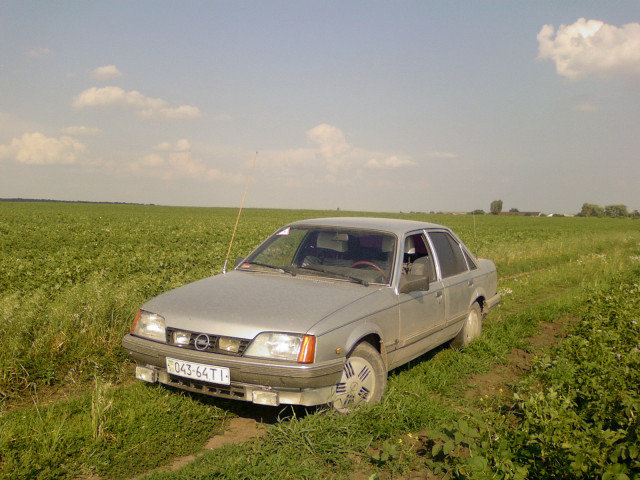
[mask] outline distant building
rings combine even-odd
[[[515,211],[511,211],[509,212],[501,212],[501,215],[506,215],[525,216],[543,216],[543,212],[525,212]]]

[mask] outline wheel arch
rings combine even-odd
[[[487,314],[486,301],[486,295],[483,289],[476,289],[471,297],[472,300],[469,305],[470,309],[475,302],[480,306],[481,313],[483,316]]]
[[[364,342],[369,344],[379,353],[382,358],[386,368],[388,369],[388,359],[386,350],[383,339],[379,332],[373,331],[354,331],[349,337],[345,345],[346,347],[346,357],[355,349],[357,345]]]
[[[472,303],[472,305],[477,302],[480,307],[481,313],[481,314],[485,315],[486,313],[486,301],[485,297],[481,295],[476,298]]]

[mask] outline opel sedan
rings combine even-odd
[[[278,229],[229,272],[200,280],[165,293],[143,304],[122,344],[125,350],[137,361],[136,378],[150,383],[158,382],[193,392],[273,406],[282,404],[313,405],[328,404],[345,413],[359,405],[380,401],[385,391],[388,372],[449,341],[455,347],[464,347],[481,334],[483,318],[499,301],[496,267],[490,260],[476,258],[450,229],[436,224],[400,219],[346,218],[309,219],[295,222]]]

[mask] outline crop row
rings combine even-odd
[[[199,397],[130,381],[132,367],[119,344],[141,302],[172,287],[221,271],[237,212],[229,209],[204,209],[101,205],[4,203],[0,204],[0,430],[0,474],[13,478],[125,478],[167,463],[172,456],[196,453],[208,437],[221,431],[228,417],[272,415],[259,407]],[[501,307],[489,316],[482,338],[464,351],[445,349],[393,372],[383,403],[348,417],[330,414],[306,415],[273,425],[263,440],[210,453],[180,472],[154,475],[163,478],[272,478],[274,470],[292,478],[349,477],[355,468],[362,474],[392,475],[424,467],[480,478],[490,470],[503,472],[503,479],[541,473],[528,463],[550,465],[566,475],[577,457],[566,463],[562,443],[551,457],[524,448],[527,437],[514,437],[500,415],[527,427],[533,438],[535,419],[526,407],[529,402],[537,411],[553,400],[546,392],[522,389],[512,404],[491,410],[460,399],[465,378],[503,360],[512,347],[525,348],[522,339],[535,333],[537,322],[569,314],[585,319],[584,326],[595,333],[589,344],[574,343],[574,352],[596,352],[617,362],[604,372],[613,383],[600,382],[610,390],[630,392],[620,404],[613,395],[601,418],[619,411],[634,395],[632,375],[629,382],[617,382],[625,373],[612,367],[635,368],[633,347],[618,342],[637,337],[637,331],[623,330],[624,339],[596,332],[620,329],[617,323],[588,328],[592,319],[626,318],[630,329],[638,302],[626,304],[638,291],[619,272],[637,276],[640,263],[640,232],[636,221],[608,219],[442,216],[396,215],[450,225],[474,251],[497,262],[503,299]],[[338,212],[244,210],[230,259],[244,254],[283,223],[300,218],[342,214]],[[575,449],[582,446],[606,452],[610,459],[584,463],[585,472],[604,474],[618,467],[622,479],[636,454],[625,439],[633,439],[635,409],[631,417],[617,416],[615,428],[625,430],[624,436],[606,443],[588,442],[597,431],[589,426]],[[587,397],[566,397],[567,393],[583,389],[552,384],[552,379],[590,378],[596,371],[567,375],[565,358],[551,356],[535,370],[532,385],[555,385],[556,397],[589,406],[574,417],[586,421],[594,412],[590,399],[607,394],[594,389]],[[495,435],[484,446],[480,430],[510,439],[516,451],[496,446]],[[607,339],[609,347],[596,349],[597,339]],[[581,309],[585,299],[592,299],[588,312]],[[612,281],[621,291],[607,289]],[[426,429],[434,435],[414,434]],[[597,367],[599,356],[589,364]]]
[[[3,202],[0,206],[0,314],[3,321],[0,325],[0,399],[20,397],[31,387],[75,383],[90,380],[97,373],[113,380],[121,377],[128,363],[120,348],[120,341],[139,305],[147,299],[171,288],[221,271],[236,218],[236,210],[226,209],[176,208],[143,206],[28,203]],[[637,222],[602,219],[571,219],[428,216],[413,214],[404,217],[439,221],[453,227],[472,249],[496,262],[501,276],[507,277],[541,268],[545,269],[572,262],[598,263],[591,255],[623,251],[616,262],[627,262],[624,252],[633,250],[639,239],[629,227]],[[271,210],[244,210],[230,257],[231,266],[236,257],[245,254],[279,226],[291,220],[318,215],[336,215],[343,212],[320,212]],[[608,258],[601,266],[611,268],[613,258]]]
[[[451,422],[439,431],[433,432],[426,442],[425,463],[437,473],[446,473],[455,478],[498,478],[520,480],[531,478],[560,479],[588,479],[595,478],[625,480],[640,478],[640,319],[637,313],[640,306],[640,284],[637,280],[640,269],[636,269],[603,290],[590,290],[586,306],[573,308],[580,316],[570,329],[567,338],[536,361],[528,376],[519,384],[510,402],[494,404],[492,408],[473,412]]]

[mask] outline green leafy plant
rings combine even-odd
[[[557,478],[632,478],[638,468],[638,330],[637,304],[640,233],[632,220],[482,216],[474,224],[466,217],[407,214],[403,216],[449,225],[482,256],[492,258],[498,265],[503,302],[486,320],[482,337],[464,350],[441,349],[391,373],[383,402],[348,416],[312,412],[275,423],[259,441],[227,446],[205,454],[178,472],[154,472],[152,478],[272,478],[275,471],[285,478],[350,478],[354,469],[366,476],[392,478],[428,468],[456,478]],[[226,418],[237,414],[262,415],[254,406],[209,399],[142,384],[130,385],[132,366],[119,343],[138,307],[150,297],[174,287],[221,271],[237,210],[102,205],[28,204],[1,202],[0,211],[0,375],[0,474],[12,478],[127,478],[171,462],[175,456],[198,453],[208,437],[222,430]],[[467,378],[505,361],[512,348],[527,349],[524,338],[534,334],[540,321],[551,322],[565,315],[582,318],[561,346],[538,359],[528,380],[516,389],[517,397],[506,403],[491,398],[473,403],[460,397]],[[245,210],[230,259],[246,253],[272,231],[291,220],[324,215],[367,215],[363,213]],[[630,277],[617,277],[618,272],[632,272]]]

